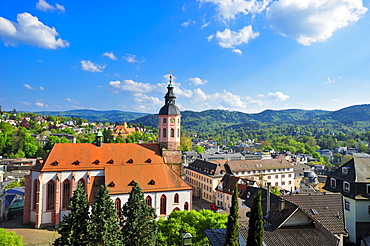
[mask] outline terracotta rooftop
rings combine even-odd
[[[161,155],[159,144],[145,144],[123,143],[105,143],[100,147],[87,143],[57,143],[45,158],[43,164],[36,165],[35,169],[41,169],[41,171],[55,171],[78,170],[96,170],[103,169],[107,166],[119,166],[127,164],[135,165],[138,164],[159,164],[164,163],[163,158]]]
[[[191,190],[192,188],[188,185],[166,164],[162,163],[160,164],[126,164],[118,166],[105,166],[105,183],[109,188],[110,194],[116,194],[127,193],[131,192],[132,188],[133,182],[137,182],[140,186],[144,192],[166,191],[177,190]]]

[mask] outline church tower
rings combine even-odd
[[[172,74],[171,72],[169,84],[167,88],[167,92],[165,96],[165,104],[160,110],[158,116],[158,127],[159,131],[158,140],[162,149],[162,154],[165,159],[165,162],[175,171],[181,176],[181,163],[182,165],[180,146],[180,137],[181,115],[179,108],[175,105],[175,101],[176,97],[173,91],[174,87],[172,83]]]

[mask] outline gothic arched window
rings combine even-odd
[[[47,208],[45,209],[50,210],[54,209],[55,193],[55,184],[53,180],[50,180],[47,184]]]
[[[166,128],[163,128],[163,137],[167,137],[167,133]]]
[[[160,199],[160,214],[162,215],[166,215],[166,212],[167,200],[166,196],[163,194]]]
[[[171,128],[171,137],[174,137],[174,132],[175,132],[173,128]]]
[[[151,208],[152,206],[152,200],[151,196],[148,195],[146,198],[146,205],[150,206]]]

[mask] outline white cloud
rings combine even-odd
[[[93,63],[89,60],[84,60],[80,61],[81,65],[81,69],[85,71],[94,72],[102,72],[106,66],[104,65],[98,65]]]
[[[34,105],[38,107],[40,107],[44,108],[48,107],[48,105],[41,102],[36,102]]]
[[[194,85],[203,85],[207,83],[208,82],[207,80],[203,80],[197,77],[193,78],[188,78],[187,80],[193,84]]]
[[[196,22],[190,19],[186,20],[188,21],[182,23],[181,25],[182,27],[186,27],[191,24],[195,24]]]
[[[117,60],[117,59],[113,52],[106,52],[102,54],[104,55],[102,56],[105,56],[111,59],[112,60]]]
[[[356,22],[364,15],[367,10],[360,0],[306,0],[302,1],[290,0],[280,0],[274,2],[267,10],[267,19],[272,27],[280,33],[280,34],[294,39],[301,44],[308,46],[315,42],[322,42],[328,39],[338,30]]]
[[[235,19],[237,14],[242,14],[246,15],[250,13],[261,13],[267,7],[270,2],[270,0],[257,1],[258,0],[203,0],[198,0],[199,2],[204,3],[206,2],[211,3],[217,5],[217,11],[220,18],[225,19]]]
[[[246,102],[243,101],[241,96],[235,95],[225,90],[224,89],[222,93],[217,92],[211,96],[215,99],[216,99],[220,100],[220,104],[225,107],[228,108],[245,108],[246,106]]]
[[[337,99],[332,99],[331,101],[335,103],[339,103],[341,101]]]
[[[202,29],[210,25],[210,22],[207,22],[203,24],[200,28],[201,29]]]
[[[239,49],[234,49],[231,51],[237,54],[242,55],[242,51]]]
[[[70,98],[65,98],[65,100],[71,103],[76,104],[78,103],[74,100]]]
[[[132,80],[125,80],[121,82],[119,81],[110,81],[109,84],[112,87],[123,91],[136,92],[144,93],[153,91],[156,87],[155,85],[150,85],[152,84],[146,83],[136,82]]]
[[[327,77],[327,80],[323,83],[326,84],[331,84],[336,83],[337,79],[339,79],[340,81],[341,77],[333,78]]]
[[[285,95],[281,92],[277,92],[273,93],[269,92],[267,96],[267,97],[274,98],[275,101],[285,101],[289,99],[289,96],[287,95]]]
[[[64,48],[69,46],[69,42],[58,37],[59,35],[54,27],[48,27],[38,20],[38,18],[28,13],[22,13],[17,15],[17,23],[12,22],[0,16],[0,38],[6,46],[15,46],[21,43],[32,45],[42,48],[51,49],[55,49],[60,47]]]
[[[251,24],[250,26],[246,26],[238,31],[239,32],[232,31],[228,28],[226,28],[223,32],[217,31],[217,33],[208,37],[208,41],[209,41],[214,38],[218,40],[218,43],[221,47],[235,49],[235,46],[242,45],[240,44],[246,43],[246,44],[252,39],[256,38],[260,34],[257,32],[253,32]]]
[[[129,54],[125,54],[127,55],[123,57],[126,61],[130,63],[134,63],[139,62],[135,59],[136,55]]]
[[[29,106],[33,104],[28,102],[22,101],[20,101],[21,104]]]
[[[138,103],[143,103],[153,105],[159,105],[159,106],[163,104],[163,101],[162,101],[155,97],[145,95],[145,94],[140,93],[136,93],[132,96],[136,97],[133,99]]]
[[[53,6],[48,3],[44,0],[39,0],[36,4],[36,9],[37,9],[44,12],[48,12],[48,11],[52,12],[58,10],[62,12],[65,12],[65,7],[57,3]]]
[[[27,84],[23,84],[24,87],[30,90],[44,90],[44,87],[40,86],[41,87],[32,87],[31,85]]]

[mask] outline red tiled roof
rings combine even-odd
[[[100,147],[87,143],[57,143],[48,154],[45,158],[41,171],[55,171],[78,170],[95,170],[104,169],[105,166],[111,166],[124,165],[132,160],[132,164],[142,164],[150,162],[151,164],[164,163],[159,144],[145,144],[123,143],[105,143]]]
[[[167,191],[176,190],[191,190],[192,188],[188,185],[166,164],[161,163],[159,164],[152,164],[149,163],[145,164],[124,164],[120,166],[105,166],[105,182],[108,187],[109,183],[113,187],[109,187],[110,194],[114,194],[129,193],[132,189],[131,185],[132,181],[139,183],[140,186],[144,192]]]

